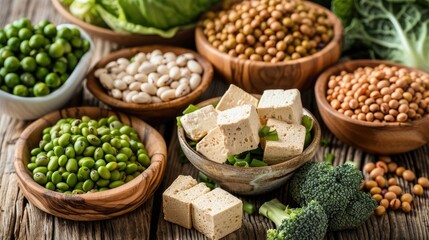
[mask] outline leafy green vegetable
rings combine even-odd
[[[270,127],[266,126],[263,126],[259,131],[259,137],[265,139],[267,141],[277,141],[279,140],[277,130],[270,130]]]
[[[100,16],[95,7],[96,7],[96,0],[75,0],[70,4],[69,9],[71,13],[71,14],[80,19],[88,23],[95,25],[102,26],[106,26],[103,20]]]
[[[332,5],[333,12],[340,18],[345,30],[345,38],[344,42],[345,49],[349,49],[359,44],[363,44],[377,56],[383,59],[394,61],[421,69],[429,72],[429,1],[425,0],[333,0]]]

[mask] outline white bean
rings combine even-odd
[[[112,61],[108,63],[105,67],[105,68],[110,69],[114,67],[117,67],[118,65],[119,64],[115,61]]]
[[[158,75],[160,74],[154,73],[150,73],[148,76],[148,82],[155,85],[160,76]]]
[[[166,101],[168,101],[176,98],[176,90],[174,89],[168,89],[170,90],[165,90],[160,96],[161,100]]]
[[[173,81],[170,85],[171,88],[175,89],[181,84],[177,81]]]
[[[113,83],[113,79],[110,75],[106,73],[103,73],[101,74],[99,79],[101,84],[106,88],[110,90],[114,88]]]
[[[125,75],[122,79],[126,84],[130,84],[134,82],[135,82],[135,81],[134,77],[129,75]]]
[[[143,83],[140,88],[141,90],[142,91],[147,93],[151,95],[155,95],[157,92],[157,87],[155,85],[148,83]]]
[[[175,61],[176,59],[176,54],[172,52],[166,52],[168,53],[164,53],[164,57],[167,61],[172,62],[170,61]]]
[[[153,96],[151,97],[152,103],[162,103],[162,101],[159,97]]]
[[[181,67],[182,67],[186,66],[187,62],[187,60],[184,56],[180,55],[182,56],[177,57],[176,62],[177,65]]]
[[[128,88],[131,90],[139,91],[141,89],[141,85],[143,85],[139,82],[132,82],[129,86]]]
[[[188,85],[186,84],[180,84],[175,91],[175,95],[177,98],[187,95],[191,91]]]
[[[195,57],[194,54],[190,53],[186,53],[181,55],[188,60],[192,60],[196,58]]]
[[[168,76],[169,75],[163,75],[157,80],[156,84],[158,87],[162,87],[168,85],[172,82],[173,79]]]
[[[193,73],[189,81],[189,84],[191,88],[191,90],[194,90],[200,85],[201,81],[201,76],[198,74]]]
[[[156,55],[158,56],[153,56],[150,60],[151,63],[157,66],[162,64],[164,59],[163,59],[162,55]]]
[[[168,74],[169,71],[167,66],[165,65],[159,65],[157,68],[157,72],[160,74],[165,75],[163,74]]]
[[[169,71],[169,75],[171,79],[172,78],[174,80],[178,80],[180,78],[181,74],[179,67],[175,66],[176,67],[172,67]]]
[[[166,65],[168,69],[170,69],[175,66],[177,66],[176,62],[175,61],[171,61],[166,64]]]
[[[132,98],[133,96],[138,94],[138,91],[131,91],[126,95],[125,100],[127,102],[131,102],[132,100]]]
[[[104,68],[100,68],[98,69],[94,72],[94,76],[98,78],[102,75],[100,74],[107,73],[108,73],[108,70]]]
[[[138,71],[139,64],[135,62],[134,62],[130,64],[129,64],[126,69],[126,72],[131,75],[135,75]]]
[[[113,85],[116,89],[123,90],[127,89],[127,84],[123,81],[119,79],[117,79],[113,81]]]
[[[115,78],[120,79],[121,79],[128,74],[125,72],[122,72],[118,73],[115,77]]]
[[[191,73],[188,68],[181,68],[180,71],[180,76],[183,78],[189,78],[191,77]]]
[[[135,61],[136,62],[140,64],[146,60],[147,60],[146,57],[145,53],[139,52],[141,53],[139,53],[134,57]]]
[[[187,62],[187,66],[190,71],[194,73],[202,74],[203,70],[200,64],[197,62],[193,60],[191,60]]]
[[[181,78],[179,81],[180,84],[184,84],[188,85],[189,84],[189,80],[186,78]]]
[[[126,89],[128,90],[123,91],[122,94],[122,98],[124,102],[126,98],[126,97],[130,92],[130,90]]]
[[[146,82],[148,81],[148,77],[147,75],[142,73],[137,73],[139,74],[134,75],[135,80],[141,82]]]
[[[120,90],[116,89],[112,89],[111,93],[114,98],[117,99],[121,99],[122,97],[122,92]]]
[[[112,73],[117,74],[123,71],[124,70],[120,69],[120,67],[114,67],[110,69],[111,74]]]
[[[133,95],[131,100],[136,103],[150,103],[152,100],[150,95],[144,92],[141,92],[135,95]]]
[[[139,73],[143,73],[147,75],[148,74],[155,71],[156,70],[156,66],[149,62],[143,62],[141,66],[138,69],[138,71]]]
[[[119,58],[118,60],[117,58],[117,63],[120,65],[124,66],[128,66],[130,63],[129,59],[125,58]]]
[[[156,93],[156,94],[159,98],[163,92],[171,89],[169,88],[171,87],[166,86],[162,87],[158,88],[158,89]]]
[[[161,50],[157,49],[155,51],[154,49],[151,53],[151,56],[154,57],[155,56],[162,55],[162,54]]]

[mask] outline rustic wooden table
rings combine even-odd
[[[176,129],[173,122],[156,126],[164,136],[168,145],[168,162],[164,180],[155,195],[133,212],[111,220],[91,222],[75,222],[58,218],[43,212],[27,201],[18,187],[13,162],[16,141],[23,130],[30,122],[16,120],[6,116],[0,116],[0,239],[206,239],[203,235],[194,230],[188,230],[163,220],[161,208],[161,196],[164,189],[180,174],[191,175],[197,178],[198,171],[189,163],[181,164],[178,155],[179,144],[176,135]],[[326,239],[416,239],[420,240],[429,239],[429,194],[426,189],[424,196],[415,199],[412,212],[405,214],[400,211],[390,211],[382,217],[373,216],[358,229],[338,232],[328,232]],[[0,28],[13,20],[26,16],[35,22],[46,19],[58,24],[66,21],[56,13],[49,0],[0,0]],[[336,157],[335,164],[339,164],[349,160],[356,162],[361,169],[365,163],[376,160],[376,156],[366,153],[342,143],[329,133],[327,129],[323,126],[323,137],[330,139],[329,146],[319,149],[315,158],[320,160],[327,153],[334,153]],[[250,216],[245,214],[243,218],[243,225],[241,229],[229,235],[224,239],[265,239],[265,231],[274,226],[270,221],[256,214]],[[391,156],[397,163],[415,171],[418,176],[429,176],[429,144],[419,149],[402,155]],[[242,198],[259,206],[264,202],[276,197],[288,203],[287,185],[278,190],[262,196]],[[96,51],[92,61],[93,65],[102,56],[113,50],[120,48],[117,45],[94,37]],[[226,88],[226,84],[218,76],[214,82],[201,99],[222,95]],[[74,99],[70,105],[97,105],[103,107],[86,89]],[[304,93],[305,100],[304,105],[316,112],[311,91]],[[411,186],[400,179],[400,184],[406,186],[405,190],[409,192]]]

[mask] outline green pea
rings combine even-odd
[[[108,168],[104,166],[102,166],[98,168],[97,171],[101,178],[106,179],[110,179],[111,175],[111,174]]]
[[[55,146],[53,150],[55,155],[59,157],[60,156],[64,154],[64,148],[60,146]]]
[[[108,143],[103,143],[102,148],[105,153],[108,154],[116,155],[117,152],[116,149],[115,149]]]
[[[49,162],[49,158],[46,156],[39,156],[41,157],[37,157],[35,162],[37,166],[47,166]]]
[[[49,73],[45,78],[45,82],[48,87],[53,88],[57,88],[61,85],[61,81],[57,73]]]
[[[27,168],[31,171],[33,171],[36,167],[37,169],[37,164],[35,163],[29,163],[28,165],[27,163]]]
[[[77,190],[81,190],[82,192],[83,187],[82,189],[83,185],[83,181],[80,181],[75,185],[74,189]]]
[[[122,153],[118,153],[116,156],[117,161],[120,162],[124,162],[128,161],[128,156],[126,154]]]
[[[145,167],[149,167],[150,163],[150,159],[149,159],[148,155],[143,153],[144,154],[139,154],[137,159],[139,163],[140,163]]]
[[[146,168],[139,163],[140,162],[135,162],[135,163],[137,166],[137,171],[142,172],[146,169]]]
[[[128,159],[129,158],[133,155],[133,151],[128,147],[122,147],[119,151],[119,153],[123,153],[123,154],[127,155]]]
[[[40,172],[46,174],[48,170],[47,167],[42,166],[38,166],[40,167],[36,167],[33,171],[33,174]]]
[[[118,170],[120,171],[124,171],[125,170],[127,165],[126,162],[118,162]]]
[[[74,158],[75,156],[75,151],[73,147],[71,146],[67,146],[69,147],[66,147],[65,151],[65,155],[69,158]]]
[[[98,181],[100,177],[97,171],[98,170],[93,169],[95,170],[91,170],[90,174],[90,178],[94,181]]]
[[[124,181],[117,180],[119,181],[114,181],[109,184],[109,188],[112,188],[110,189],[118,187],[124,184]]]
[[[132,163],[130,165],[129,163],[126,167],[125,172],[128,174],[132,174],[137,171],[138,168],[136,164]]]
[[[51,190],[51,191],[55,191],[55,184],[52,182],[47,182],[45,186],[45,188]]]
[[[33,177],[34,180],[41,185],[45,185],[47,182],[48,181],[46,176],[45,174],[41,172],[38,172],[34,174]]]
[[[125,179],[126,184],[127,183],[134,179],[135,178],[131,175],[127,175]]]
[[[137,142],[138,144],[138,142],[134,140],[130,140],[129,145],[130,143],[130,148],[131,148],[133,152],[137,152],[139,150],[138,146]]]
[[[60,172],[58,171],[54,171],[51,177],[51,179],[52,183],[56,185],[58,183],[62,181],[62,176]]]
[[[36,34],[32,36],[29,40],[29,44],[32,49],[38,49],[42,47],[44,43],[44,39],[45,39],[42,35],[38,34]]]
[[[87,147],[86,147],[82,154],[83,156],[88,157],[92,157],[94,155],[96,148],[95,146],[89,146]]]
[[[131,132],[129,135],[131,139],[135,141],[139,141],[139,137],[137,133],[135,132]]]
[[[96,149],[94,153],[94,159],[96,160],[103,159],[104,157],[104,152],[101,147],[100,147],[96,148]]]
[[[69,172],[65,172],[61,174],[63,182],[64,181],[66,181],[68,177],[71,173]]]
[[[49,88],[45,83],[41,82],[38,83],[37,82],[33,88],[33,92],[34,96],[39,97],[45,96],[49,94],[50,93],[50,89]]]
[[[28,93],[28,88],[26,86],[19,84],[21,85],[16,85],[13,89],[12,91],[13,95],[23,97],[28,97],[29,91]]]
[[[78,155],[82,154],[86,147],[87,147],[87,143],[86,142],[81,140],[77,140],[74,145],[74,149],[76,154]]]
[[[80,160],[79,161],[80,164],[81,162],[80,166],[85,166],[89,168],[90,169],[95,165],[95,161],[91,158],[89,157],[85,157]]]
[[[65,27],[58,29],[57,37],[59,37],[66,40],[70,40],[72,38],[73,34],[73,33],[69,28]]]
[[[96,136],[92,134],[89,134],[87,137],[88,142],[92,145],[95,146],[99,146],[101,144],[101,140]]]
[[[139,142],[138,143],[139,150],[140,149],[144,151],[146,151],[144,146],[143,143]]]
[[[117,170],[113,170],[111,173],[111,179],[109,180],[114,181],[120,180],[121,176],[121,173]]]
[[[83,179],[85,179],[85,180],[90,178],[90,169],[88,167],[84,166],[80,167],[77,175]]]
[[[69,159],[68,160],[66,166],[66,170],[69,172],[77,172],[78,168],[78,164],[76,160],[76,159],[71,158]]]
[[[43,29],[44,35],[48,37],[52,38],[56,36],[57,32],[56,26],[53,24],[50,24],[46,25]]]
[[[38,154],[42,151],[40,148],[35,148],[31,150],[31,155],[34,156]]]
[[[104,158],[107,162],[116,162],[117,161],[116,157],[111,154],[106,154]]]
[[[21,60],[20,65],[21,63],[21,68],[26,72],[34,72],[36,69],[37,65],[36,60],[32,57],[25,57]]]
[[[85,194],[85,192],[84,191],[79,189],[76,189],[72,191],[72,194]]]
[[[98,179],[100,180],[96,181],[96,185],[100,187],[105,187],[109,185],[110,181],[106,179]]]
[[[116,162],[110,162],[108,163],[107,163],[106,167],[109,171],[113,171],[113,170],[117,169],[118,165]]]
[[[61,167],[65,167],[68,160],[68,157],[65,155],[63,155],[59,157],[58,160],[58,165]]]
[[[62,56],[64,56],[63,55],[65,51],[64,47],[59,43],[55,42],[56,43],[51,44],[49,48],[49,55],[54,58],[58,58]]]
[[[121,147],[124,148],[129,148],[130,146],[129,141],[121,139],[120,141],[121,143]]]
[[[75,186],[77,183],[77,175],[75,173],[71,173],[67,178],[66,182],[71,188],[75,187]]]
[[[45,67],[38,67],[36,70],[35,76],[38,81],[44,81],[44,80],[49,72],[49,70]],[[36,61],[37,63],[37,58]]]
[[[106,163],[104,159],[100,159],[96,161],[95,164],[95,169],[97,169],[101,166],[106,166]]]
[[[69,185],[66,183],[64,182],[60,182],[56,184],[56,186],[59,190],[66,191],[69,189]]]
[[[72,142],[70,142],[71,138],[71,135],[68,133],[64,133],[59,137],[58,142],[61,147],[65,147],[69,144]]]
[[[56,156],[54,156],[50,158],[49,162],[47,167],[49,171],[56,171],[58,169],[59,165],[59,158]]]
[[[31,88],[32,87],[35,85],[36,81],[35,77],[30,73],[24,73],[20,75],[20,77],[21,83],[27,87]],[[32,94],[32,91],[29,91],[29,93],[31,92]]]

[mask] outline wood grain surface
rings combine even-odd
[[[161,209],[161,193],[180,174],[187,174],[197,177],[198,171],[189,163],[180,163],[178,155],[179,145],[174,123],[159,125],[154,126],[164,135],[168,146],[168,159],[164,180],[152,198],[130,213],[110,220],[87,222],[77,222],[60,218],[47,214],[28,202],[18,187],[17,178],[13,165],[16,142],[24,129],[30,122],[15,120],[5,116],[0,116],[0,239],[135,239],[183,239],[187,240],[196,239],[206,239],[203,235],[194,230],[188,230],[163,220]],[[400,239],[429,240],[429,194],[427,189],[424,196],[416,198],[411,212],[407,214],[391,211],[382,217],[373,216],[359,228],[355,230],[328,233],[326,239],[358,240],[367,239]],[[0,27],[20,17],[25,16],[35,21],[48,19],[56,23],[66,22],[55,10],[49,0],[18,0],[12,1],[0,0]],[[335,153],[335,164],[340,164],[348,160],[356,162],[357,166],[362,170],[364,164],[376,160],[378,156],[363,152],[343,143],[333,136],[322,123],[322,138],[329,138],[329,146],[318,149],[315,158],[321,160],[326,153]],[[243,218],[243,225],[241,229],[225,238],[230,240],[241,239],[258,240],[265,239],[265,231],[274,226],[270,221],[256,214],[250,216],[245,214]],[[418,176],[429,176],[429,145],[427,144],[417,150],[403,154],[392,156],[393,160],[399,164],[415,171]],[[276,197],[285,202],[290,202],[286,185],[275,191],[258,197],[245,197],[246,200],[259,206],[263,202]],[[118,48],[116,44],[95,37],[96,53],[93,59],[93,64],[109,52]],[[84,105],[107,107],[96,99],[85,89],[81,94],[76,96],[70,104],[71,106]],[[202,98],[206,99],[221,95],[226,89],[226,85],[215,74],[215,80]],[[304,106],[313,111],[320,121],[320,116],[314,111],[316,107],[313,96],[314,92],[304,92]],[[400,184],[409,192],[413,186],[399,179]]]

